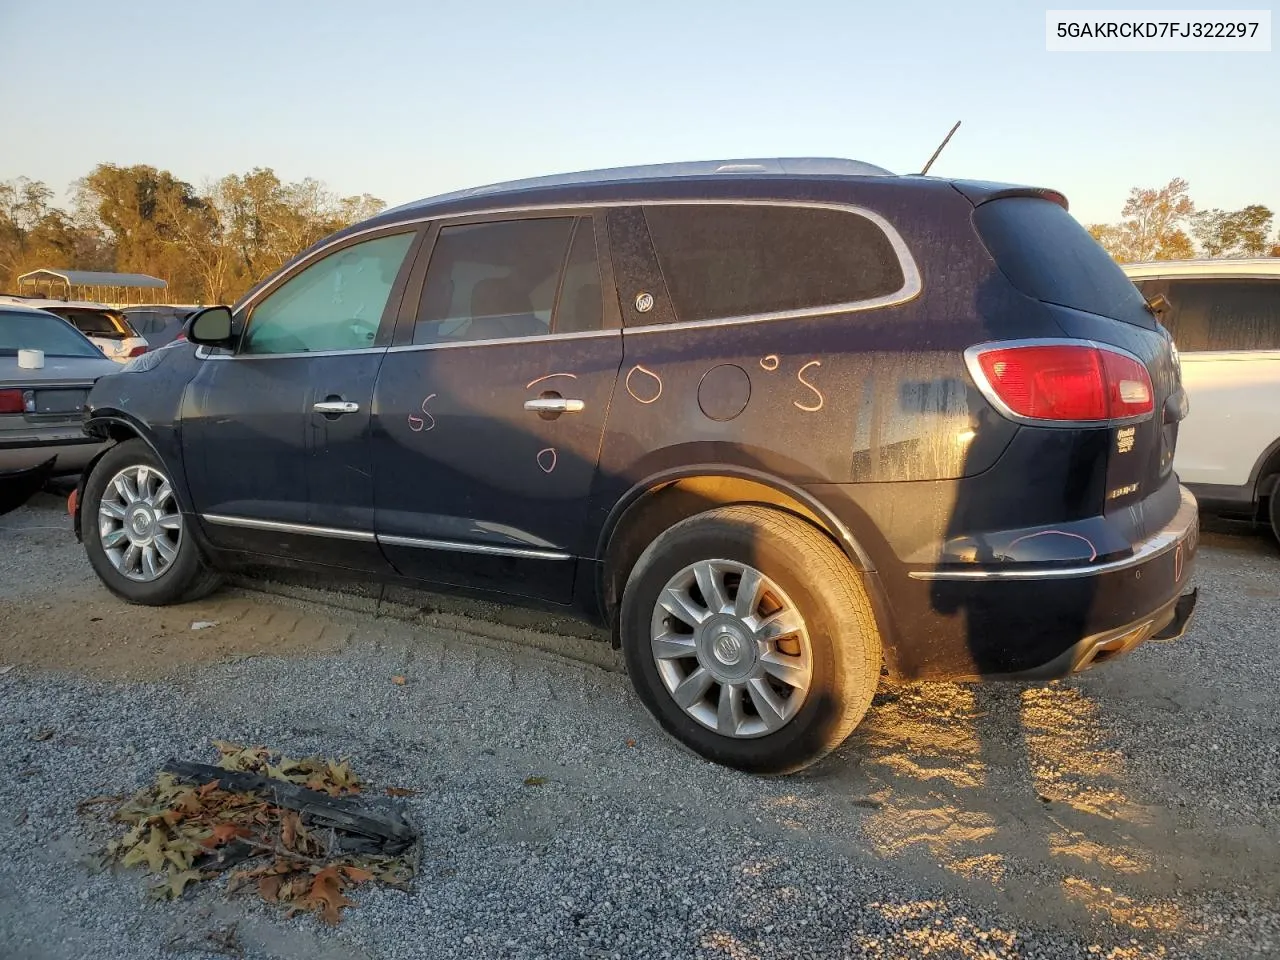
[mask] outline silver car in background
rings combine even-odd
[[[100,377],[120,371],[120,365],[104,357],[99,349],[66,321],[48,311],[12,304],[0,304],[0,486],[25,472],[41,467],[45,476],[78,474],[104,444],[83,433],[82,412],[89,390]],[[33,368],[20,365],[19,352],[29,350],[42,352],[43,364]]]

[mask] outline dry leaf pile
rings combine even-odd
[[[292,809],[282,796],[303,790],[350,800],[335,802],[350,806],[365,785],[347,763],[320,758],[290,759],[260,747],[249,748],[215,740],[220,757],[207,783],[189,783],[169,772],[161,772],[154,783],[121,804],[110,815],[112,822],[128,825],[124,835],[111,841],[103,852],[107,860],[128,867],[141,866],[156,879],[151,891],[162,899],[180,896],[189,885],[228,874],[228,892],[251,887],[266,901],[286,905],[289,915],[311,911],[331,925],[340,921],[343,909],[353,904],[346,893],[360,884],[378,882],[405,889],[416,871],[416,846],[393,855],[371,851],[369,838],[358,838],[354,844],[332,827],[319,827],[307,813]],[[282,785],[279,793],[269,787],[252,790],[227,789],[227,783],[214,778],[218,770],[267,778]],[[94,797],[80,805],[82,810],[119,798]],[[391,796],[412,792],[389,787]]]

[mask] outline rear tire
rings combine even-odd
[[[625,587],[620,614],[620,632],[629,675],[642,702],[666,731],[707,760],[756,774],[786,774],[810,765],[839,745],[865,715],[878,684],[881,666],[881,641],[869,598],[850,562],[834,543],[809,523],[779,510],[738,504],[714,509],[677,523],[655,539],[636,562]]]
[[[1278,542],[1280,542],[1280,480],[1276,480],[1278,481],[1273,485],[1271,494],[1269,498],[1269,507],[1268,512],[1271,529]]]
[[[107,590],[130,603],[158,606],[197,600],[209,594],[221,584],[221,576],[206,565],[189,527],[189,517],[183,514],[167,470],[145,442],[135,439],[116,445],[97,462],[85,484],[82,507],[82,537],[89,562]]]

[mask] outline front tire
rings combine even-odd
[[[85,484],[81,509],[84,546],[90,563],[98,577],[112,593],[131,603],[157,606],[196,600],[212,592],[221,582],[220,576],[205,564],[178,503],[167,469],[142,439],[134,439],[116,445],[97,462]]]
[[[704,758],[751,773],[786,774],[810,765],[839,745],[865,715],[878,683],[881,665],[881,642],[870,601],[851,564],[834,543],[806,521],[772,508],[741,505],[718,508],[686,519],[659,535],[640,557],[627,580],[620,613],[621,637],[629,675],[642,702],[664,729]]]

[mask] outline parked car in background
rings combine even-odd
[[[1183,380],[1190,399],[1191,412],[1182,429],[1175,464],[1176,471],[1206,509],[1225,515],[1265,520],[1280,539],[1280,258],[1245,260],[1168,261],[1125,265],[1123,269],[1148,299],[1161,295],[1169,302],[1161,322],[1171,331],[1181,359]]]
[[[82,428],[85,400],[96,379],[120,371],[120,366],[104,358],[96,346],[62,319],[46,311],[10,304],[0,304],[0,512],[17,507],[53,476],[79,473],[105,445],[85,433]],[[35,369],[20,365],[19,351],[34,350],[43,352],[43,364]]]
[[[95,302],[19,297],[3,297],[0,301],[45,310],[64,318],[95,344],[103,355],[119,363],[125,363],[147,351],[149,342],[132,327],[122,311]]]
[[[224,568],[263,560],[572,609],[611,628],[641,699],[666,730],[709,759],[760,773],[798,770],[838,745],[865,714],[883,671],[898,679],[1055,678],[1099,664],[1152,637],[1179,637],[1196,602],[1187,589],[1197,544],[1197,507],[1171,471],[1184,399],[1170,340],[1134,286],[1050,190],[909,176],[854,161],[800,159],[694,163],[566,175],[466,191],[393,209],[317,243],[231,308],[210,307],[191,318],[187,343],[148,354],[92,391],[86,429],[113,445],[83,475],[74,521],[94,570],[110,590],[132,603],[172,604],[208,593]]]
[[[124,315],[138,334],[146,339],[149,349],[157,349],[174,341],[182,332],[184,324],[191,314],[200,308],[196,305],[143,305],[123,308]]]

